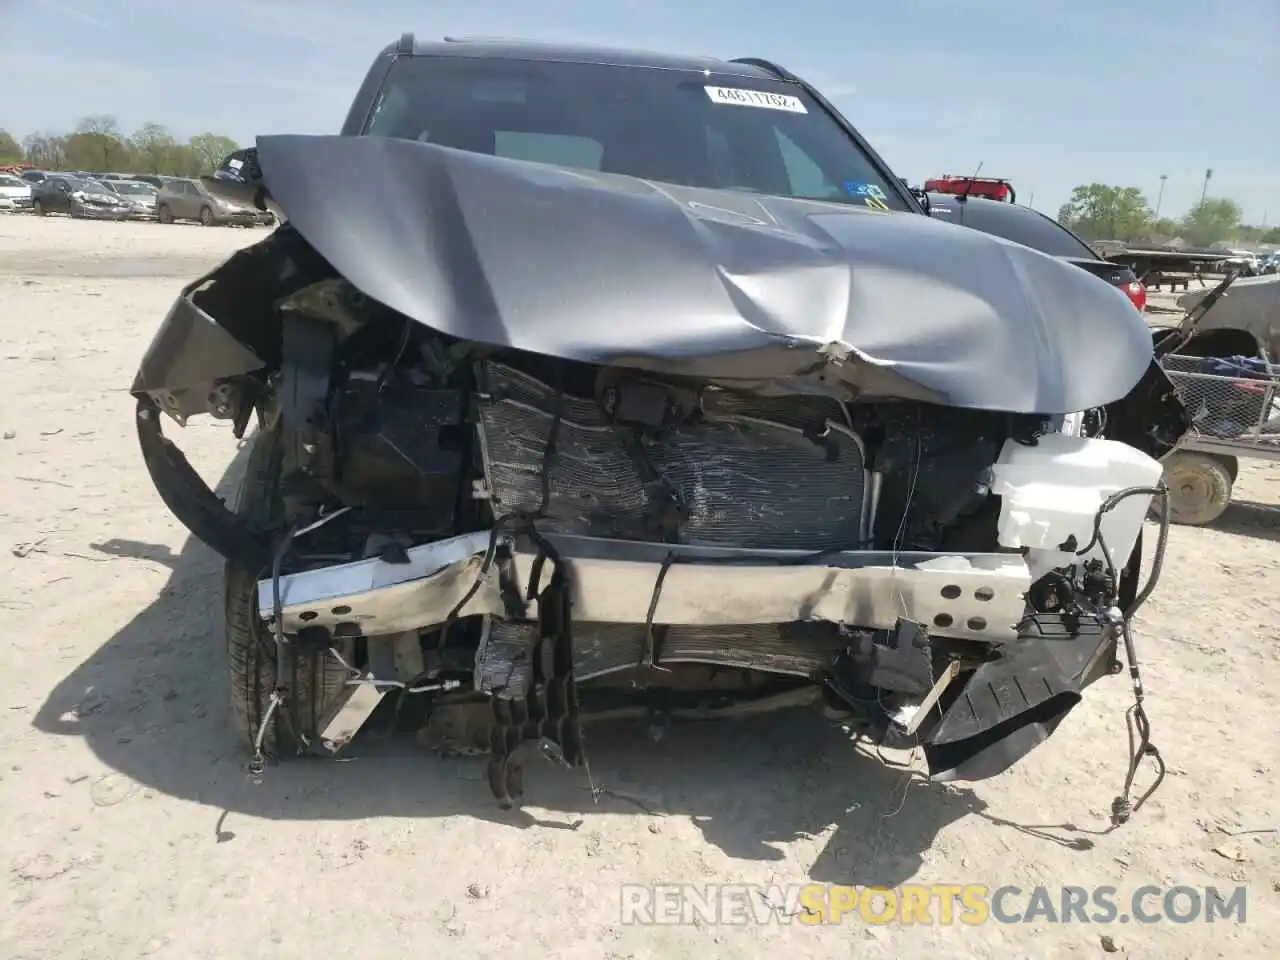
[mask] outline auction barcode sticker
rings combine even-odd
[[[716,103],[755,107],[805,114],[807,110],[802,101],[795,96],[748,89],[713,86],[706,86],[705,89],[710,99]]]

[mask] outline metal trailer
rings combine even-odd
[[[1191,308],[1180,327],[1156,333],[1159,362],[1189,414],[1192,426],[1177,447],[1164,458],[1166,481],[1169,487],[1171,522],[1199,526],[1216,520],[1229,505],[1240,457],[1280,461],[1280,276],[1238,280],[1230,276],[1211,290],[1190,292],[1179,299],[1179,305]]]
[[[1202,279],[1205,274],[1215,273],[1233,255],[1228,252],[1218,251],[1131,246],[1111,241],[1100,241],[1092,244],[1105,259],[1129,266],[1141,282],[1149,288],[1158,288],[1166,283],[1173,289],[1180,285],[1187,291],[1190,279]]]

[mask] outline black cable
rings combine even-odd
[[[1167,486],[1162,481],[1155,487],[1134,487],[1119,491],[1106,499],[1095,514],[1093,538],[1077,555],[1088,553],[1095,544],[1100,547],[1110,576],[1113,590],[1118,590],[1118,577],[1101,529],[1103,517],[1125,499],[1142,494],[1160,498],[1161,525],[1151,571],[1146,584],[1126,610],[1119,611],[1119,628],[1123,639],[1135,701],[1125,714],[1129,748],[1129,761],[1122,793],[1112,801],[1112,826],[1124,824],[1157,790],[1166,776],[1167,768],[1159,751],[1151,741],[1151,726],[1143,704],[1145,695],[1130,620],[1153,591],[1162,570],[1170,522]],[[1135,802],[1130,797],[1137,773],[1143,759],[1151,757],[1156,766],[1156,776],[1152,784]]]
[[[397,351],[393,360],[380,372],[375,384],[375,396],[380,396],[387,382],[402,358],[410,339],[413,321],[406,318]]]
[[[659,666],[657,659],[656,643],[653,631],[654,627],[654,620],[667,574],[677,559],[674,553],[668,552],[663,561],[658,572],[647,611],[645,623],[646,647],[638,666],[647,666],[651,668]]]

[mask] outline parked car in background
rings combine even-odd
[[[929,193],[929,212],[931,216],[988,233],[1020,244],[1069,262],[1119,288],[1140,312],[1146,310],[1147,290],[1130,267],[1103,259],[1085,241],[1051,218],[1029,207],[973,196],[966,198],[938,193]]]
[[[131,178],[149,184],[159,189],[169,182],[179,178],[164,175],[152,174],[137,174]]]
[[[157,217],[161,223],[171,223],[181,220],[195,220],[206,226],[223,225],[239,225],[243,226],[270,225],[275,221],[270,214],[252,207],[240,205],[214,196],[196,179],[175,179],[163,185],[157,194]]]
[[[20,175],[20,178],[32,184],[37,184],[42,182],[50,175],[44,171],[36,169],[24,170]]]
[[[121,178],[101,181],[106,188],[120,197],[133,208],[131,216],[135,219],[154,219],[157,215],[157,202],[158,190],[151,184],[136,180]]]
[[[33,186],[33,211],[38,216],[59,213],[71,214],[71,194],[81,189],[82,182],[79,178],[66,174],[49,174]]]
[[[1218,266],[1223,273],[1229,270],[1233,271],[1240,277],[1250,277],[1258,275],[1259,265],[1258,257],[1250,251],[1233,249],[1226,251],[1230,256],[1220,262]]]
[[[1280,251],[1275,251],[1259,256],[1257,263],[1257,274],[1260,276],[1280,273]]]
[[[0,210],[9,211],[30,211],[32,207],[32,185],[18,177],[5,173],[0,173]]]
[[[100,182],[62,174],[55,174],[49,176],[33,190],[33,209],[36,214],[42,216],[52,213],[65,213],[74,218],[124,220],[130,217],[133,206],[109,190]]]

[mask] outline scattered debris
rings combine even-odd
[[[467,896],[473,900],[486,899],[489,895],[490,889],[487,885],[483,885],[472,881],[467,887]]]
[[[1216,830],[1226,835],[1234,837],[1247,835],[1276,833],[1280,832],[1280,827],[1275,826],[1265,827],[1234,829],[1229,829],[1219,825]]]
[[[35,551],[36,553],[47,538],[42,538],[38,541],[18,543],[11,551],[13,556],[20,559],[25,558]],[[17,478],[21,480],[26,478]]]
[[[1100,938],[1100,943],[1104,952],[1111,953],[1118,952],[1119,949],[1113,938],[1107,935],[1102,935]]]
[[[1239,846],[1232,844],[1224,844],[1217,847],[1213,848],[1213,852],[1226,859],[1239,863],[1247,862],[1249,858]]]
[[[107,774],[98,778],[91,788],[91,798],[94,806],[105,807],[117,805],[132,797],[137,791],[138,787],[137,783],[121,774]]]
[[[73,485],[68,483],[54,480],[23,476],[19,476],[14,479],[21,481],[38,484],[44,484],[62,487],[68,489],[73,489]]]
[[[596,799],[603,795],[632,804],[646,813],[653,816],[665,816],[661,803],[650,800],[644,800],[626,793],[612,790],[602,786],[581,788],[591,790]]]
[[[96,865],[100,858],[96,853],[85,856],[55,856],[48,853],[40,853],[33,857],[15,864],[11,869],[14,877],[20,881],[31,882],[52,880],[69,873],[79,867]]]

